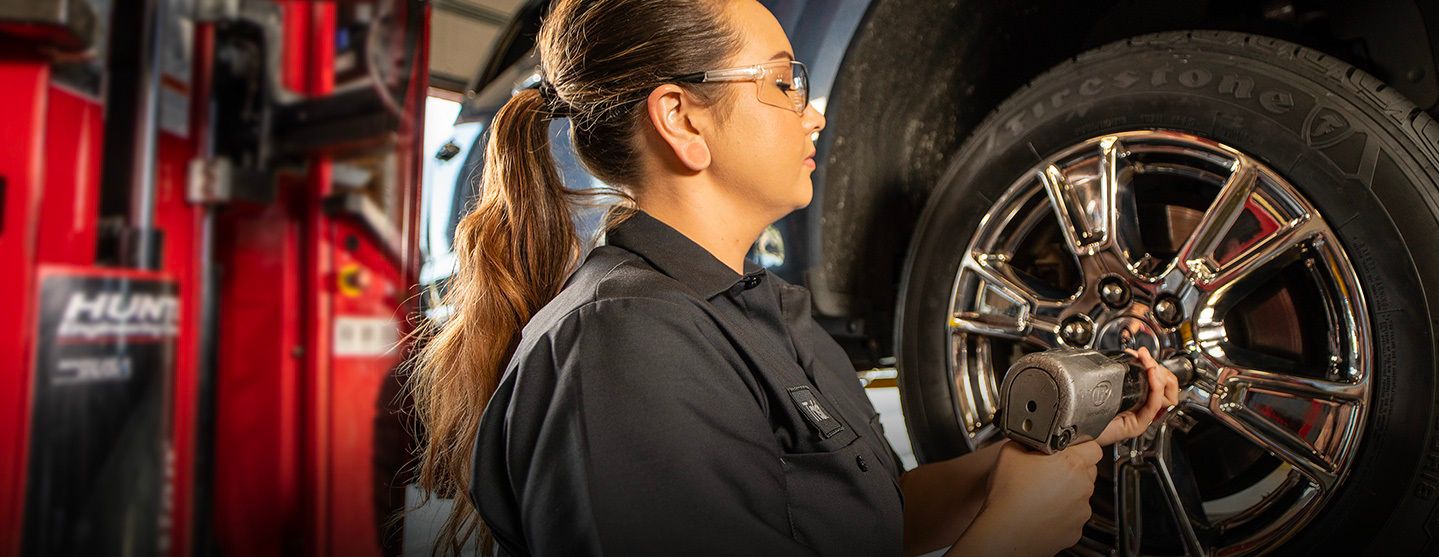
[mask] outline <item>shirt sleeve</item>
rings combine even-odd
[[[594,302],[577,310],[558,328],[545,352],[554,371],[551,387],[531,391],[549,393],[550,400],[528,400],[520,393],[510,407],[510,455],[524,455],[509,466],[517,491],[527,545],[537,555],[639,555],[662,554],[729,555],[801,555],[814,553],[792,538],[778,445],[756,398],[736,368],[700,328],[693,309],[659,300],[633,298]],[[523,380],[516,392],[526,392]]]

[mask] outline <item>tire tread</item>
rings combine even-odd
[[[1421,171],[1426,173],[1432,183],[1439,184],[1439,124],[1428,113],[1381,80],[1348,63],[1317,50],[1278,39],[1234,31],[1201,30],[1197,31],[1173,31],[1141,35],[1118,41],[1085,52],[1027,82],[1006,100],[988,113],[986,119],[1012,111],[1016,104],[1024,100],[1025,92],[1055,80],[1061,80],[1077,72],[1085,64],[1131,53],[1135,47],[1171,49],[1194,44],[1243,49],[1259,57],[1292,61],[1302,66],[1306,73],[1319,76],[1353,94],[1352,99],[1364,102],[1392,124],[1389,129],[1401,133],[1404,140],[1399,142],[1419,158],[1429,162]],[[1420,191],[1439,224],[1439,188],[1429,188]]]

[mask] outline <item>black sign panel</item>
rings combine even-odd
[[[158,275],[113,270],[46,268],[41,271],[23,537],[23,554],[39,556],[90,555],[157,555],[167,552],[168,536],[166,509],[169,464],[168,389],[173,366],[180,311],[174,282]]]

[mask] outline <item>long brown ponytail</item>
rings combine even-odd
[[[521,90],[502,107],[491,124],[478,203],[456,228],[455,248],[458,264],[444,299],[451,312],[443,324],[421,327],[419,350],[408,383],[424,437],[420,444],[417,480],[423,490],[455,501],[434,548],[444,554],[460,554],[466,541],[477,537],[482,554],[490,554],[491,539],[468,497],[471,452],[481,413],[497,387],[525,323],[557,294],[577,263],[580,246],[573,224],[571,202],[595,194],[566,189],[549,152],[549,121],[560,111],[570,119],[573,148],[589,172],[615,188],[624,205],[634,205],[627,193],[640,182],[640,154],[635,140],[644,112],[642,100],[666,77],[717,68],[740,48],[740,36],[728,25],[723,0],[558,0],[543,23],[537,41],[541,70],[551,90],[542,96],[536,89]],[[702,103],[723,104],[727,87],[687,86]]]

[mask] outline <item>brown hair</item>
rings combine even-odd
[[[455,501],[434,548],[444,554],[459,554],[467,540],[477,535],[481,553],[490,554],[492,539],[468,497],[472,449],[482,411],[495,391],[527,321],[557,294],[577,263],[580,247],[572,221],[571,202],[595,193],[566,190],[550,154],[548,122],[558,115],[570,117],[572,145],[587,171],[616,189],[623,206],[634,206],[629,191],[642,179],[638,134],[645,120],[645,99],[666,77],[717,68],[739,50],[741,38],[726,19],[724,0],[559,0],[543,22],[536,43],[546,91],[526,89],[513,96],[492,120],[477,207],[460,221],[454,238],[458,264],[444,299],[452,312],[444,324],[425,326],[409,383],[416,413],[425,436],[419,446],[418,483],[424,490]],[[727,87],[684,86],[700,103],[728,110]]]

